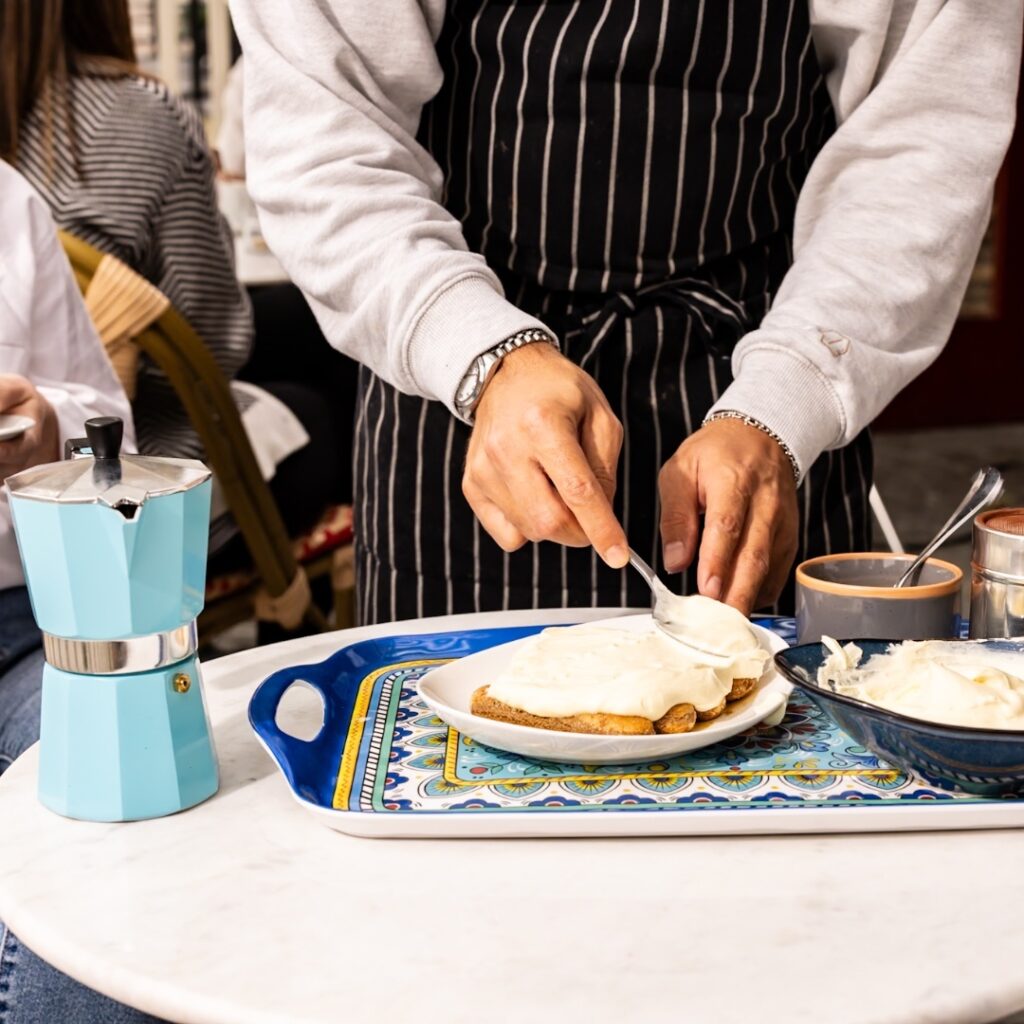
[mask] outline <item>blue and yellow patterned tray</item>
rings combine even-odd
[[[1024,799],[991,800],[945,791],[924,779],[890,767],[844,733],[814,705],[795,692],[783,721],[776,727],[762,725],[722,743],[680,757],[652,763],[597,767],[533,761],[483,746],[447,727],[419,700],[414,682],[441,663],[537,632],[538,626],[376,638],[353,644],[320,664],[281,669],[262,683],[251,700],[249,721],[303,805],[338,830],[368,836],[473,836],[762,833],[1006,827],[1024,826]],[[319,691],[325,704],[324,726],[314,740],[304,741],[282,732],[274,722],[278,704],[289,687],[301,679]],[[758,620],[790,640],[792,625],[788,620]]]

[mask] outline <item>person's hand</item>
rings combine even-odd
[[[711,422],[688,438],[661,470],[659,484],[662,505],[661,526],[665,566],[671,572],[682,571],[692,562],[697,546],[699,513],[704,512],[704,532],[700,545],[697,579],[701,594],[724,601],[746,614],[778,598],[797,550],[798,516],[795,479],[790,461],[779,444],[762,431],[736,420],[724,419]]]
[[[0,373],[0,414],[28,416],[35,421],[33,426],[20,436],[6,441],[0,441],[0,480],[32,466],[55,461],[59,458],[59,431],[56,415],[52,406],[25,377]]]
[[[504,550],[513,551],[530,541],[549,540],[576,547],[591,544],[612,568],[622,568],[628,561],[627,539],[612,509],[618,459],[622,442],[622,428],[594,379],[545,343],[533,343],[514,351],[503,359],[477,405],[463,479],[463,493],[485,529]]]

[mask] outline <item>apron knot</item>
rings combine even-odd
[[[568,332],[568,336],[580,335],[588,347],[579,364],[583,369],[596,355],[602,343],[616,325],[639,315],[652,307],[671,306],[684,312],[692,321],[694,335],[702,342],[709,354],[717,358],[728,359],[736,343],[750,328],[750,318],[743,304],[709,282],[693,277],[671,279],[646,286],[634,292],[621,291],[610,293],[600,307],[579,316],[579,327]]]

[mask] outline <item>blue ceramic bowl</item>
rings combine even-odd
[[[836,693],[817,684],[817,672],[829,653],[821,643],[810,643],[777,653],[774,659],[779,671],[801,689],[850,736],[895,766],[915,772],[945,789],[956,789],[975,794],[997,796],[1024,792],[1024,731],[971,728],[929,722],[888,710],[852,697]],[[851,641],[863,650],[864,660],[892,645],[892,640],[859,639]],[[989,640],[977,642],[990,648],[1024,654],[1024,641]]]

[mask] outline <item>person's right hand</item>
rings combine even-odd
[[[22,470],[33,466],[58,460],[60,456],[59,428],[53,407],[28,379],[20,375],[0,374],[0,414],[23,415],[33,419],[35,424],[19,436],[6,441],[0,441],[0,481]]]
[[[591,543],[605,562],[615,569],[628,563],[627,538],[612,509],[623,430],[595,380],[546,343],[533,343],[512,352],[503,359],[477,405],[463,479],[463,493],[485,529],[504,550],[513,552],[528,541],[548,540],[578,548]]]

